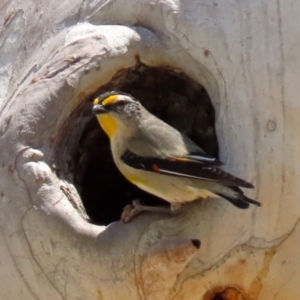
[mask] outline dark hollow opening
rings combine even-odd
[[[225,300],[225,299],[222,295],[218,294],[217,294],[211,299],[214,300]]]
[[[230,286],[226,287],[215,287],[214,289],[207,292],[203,299],[206,300],[232,300],[236,299],[241,300],[245,300],[250,299],[245,295],[244,291],[237,286]]]
[[[80,124],[84,124],[77,140],[70,150],[77,149],[71,155],[71,160],[69,164],[69,169],[74,175],[73,181],[81,197],[83,204],[92,223],[102,225],[106,225],[119,219],[124,206],[131,203],[134,199],[139,199],[142,203],[150,205],[168,205],[167,203],[141,190],[127,181],[118,171],[113,161],[110,149],[109,140],[101,128],[91,110],[93,98],[104,91],[117,90],[129,93],[141,102],[149,111],[188,136],[208,153],[218,157],[218,145],[214,127],[215,119],[215,112],[210,100],[204,88],[183,74],[164,68],[152,68],[140,65],[136,69],[123,70],[114,77],[109,84],[101,88],[76,110],[71,118],[75,124],[76,118],[81,118]]]

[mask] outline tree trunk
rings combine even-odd
[[[283,299],[300,299],[299,219],[300,215],[299,189],[296,184],[300,174],[299,154],[300,148],[299,136],[300,120],[297,109],[300,72],[300,40],[299,23],[300,1],[230,1],[216,2],[201,0],[174,1],[170,0],[152,1],[134,0],[82,1],[32,0],[28,1],[2,1],[0,42],[0,148],[0,206],[0,291],[1,299],[199,299]],[[160,214],[142,214],[127,225],[117,220],[107,227],[92,219],[87,206],[80,200],[87,190],[84,184],[90,148],[98,151],[91,132],[104,141],[100,146],[106,149],[107,143],[94,122],[90,109],[92,96],[109,89],[133,89],[136,94],[142,85],[141,97],[145,98],[158,87],[169,97],[151,98],[145,101],[154,110],[166,100],[171,110],[184,101],[184,126],[175,117],[174,122],[200,141],[214,144],[214,129],[218,140],[218,146],[208,146],[214,154],[219,146],[219,154],[226,170],[253,183],[256,189],[245,193],[263,203],[262,207],[239,210],[223,199],[201,200],[187,206],[181,214],[171,217]],[[215,120],[215,129],[206,124],[206,138],[202,140],[201,130],[188,122],[194,111],[187,106],[203,88],[203,107],[194,120]],[[105,169],[105,158],[99,168],[104,174],[101,181],[92,187],[101,202],[104,192],[98,192],[111,170]],[[125,195],[115,183],[120,203]],[[214,108],[214,114],[205,98],[206,92]],[[174,82],[180,82],[184,87],[180,90]],[[104,218],[107,212],[104,208],[101,212]],[[155,76],[161,80],[151,83]]]

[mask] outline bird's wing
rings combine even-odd
[[[164,158],[152,157],[143,157],[128,150],[121,157],[122,161],[129,166],[136,169],[152,172],[160,174],[185,178],[195,179],[219,183],[230,186],[238,186],[248,188],[253,188],[253,185],[224,171],[217,167],[220,163],[214,161],[210,161],[207,157],[199,157],[192,154],[181,157]]]
[[[187,150],[188,148],[188,153],[184,154],[182,153],[180,156],[184,157],[190,160],[208,164],[210,165],[219,166],[223,165],[223,163],[214,157],[209,155],[185,135],[180,133],[183,142],[186,148]]]
[[[128,141],[126,146],[127,150],[142,157],[181,157],[193,161],[218,166],[223,164],[216,158],[209,155],[185,135],[179,132],[165,123],[161,124],[162,120],[156,119],[156,122],[160,122],[158,127],[153,125],[154,122],[143,128]]]

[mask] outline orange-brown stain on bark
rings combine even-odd
[[[98,295],[97,300],[103,300],[102,294],[100,289],[98,289],[97,292]]]
[[[257,299],[261,290],[263,286],[263,282],[264,278],[266,278],[269,272],[271,263],[275,254],[276,254],[276,248],[272,248],[264,253],[264,258],[263,262],[262,267],[250,285],[249,290],[249,292],[253,298],[253,299]]]

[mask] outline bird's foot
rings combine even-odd
[[[171,207],[161,207],[147,206],[140,204],[139,200],[136,200],[130,205],[125,206],[121,215],[121,220],[125,223],[129,222],[135,217],[139,214],[144,211],[156,212],[165,213],[170,213],[174,214],[179,212],[181,208],[181,203],[171,204]]]
[[[132,204],[126,205],[123,209],[123,211],[121,215],[121,220],[125,223],[127,223],[131,221],[131,220],[142,212],[143,211],[138,208],[139,200],[134,200]]]

